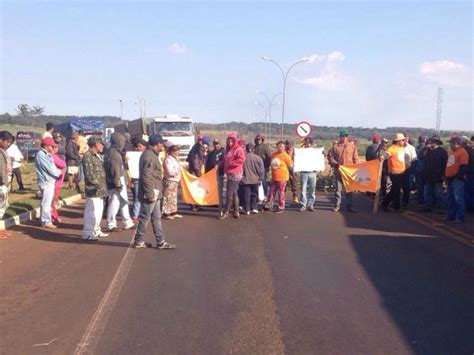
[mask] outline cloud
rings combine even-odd
[[[169,53],[176,55],[185,55],[191,53],[191,51],[185,44],[181,44],[177,42],[172,43],[174,44],[169,45],[167,49]]]
[[[350,85],[352,80],[348,76],[338,69],[337,62],[341,62],[345,60],[345,55],[339,51],[334,51],[327,54],[315,54],[308,57],[310,63],[321,62],[319,63],[324,63],[324,68],[317,75],[304,79],[298,81],[304,84],[310,85],[321,89],[334,90],[339,90],[348,88]]]
[[[419,66],[419,72],[421,76],[425,81],[438,83],[438,85],[457,86],[463,86],[472,85],[471,79],[471,68],[461,63],[457,63],[449,60],[439,60],[430,62],[426,61]]]

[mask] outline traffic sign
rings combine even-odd
[[[302,122],[297,123],[296,128],[296,133],[299,137],[304,138],[305,138],[311,135],[312,131],[312,126],[310,122],[306,121],[302,121]]]

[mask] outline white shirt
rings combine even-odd
[[[404,148],[405,158],[406,168],[410,167],[413,161],[417,160],[417,157],[416,148],[410,144],[407,144]]]
[[[6,151],[12,162],[12,168],[15,169],[21,167],[21,163],[24,159],[23,155],[16,144],[14,142]]]

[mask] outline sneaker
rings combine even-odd
[[[253,214],[257,214],[260,212],[256,209],[255,209],[250,212]]]
[[[279,209],[275,210],[275,213],[278,214],[282,214],[284,211],[284,209],[278,208]]]
[[[175,213],[177,214],[171,215],[176,219],[182,219],[183,217],[184,216],[179,214]]]
[[[125,225],[124,230],[130,230],[134,228],[135,226],[135,225],[132,221],[132,223]]]
[[[340,211],[340,207],[333,207],[332,210],[333,212],[337,212]]]
[[[91,235],[84,237],[84,235],[81,239],[83,240],[90,241],[96,241],[99,239],[96,236]]]
[[[156,248],[159,250],[171,250],[176,249],[176,246],[173,244],[168,243],[170,242],[164,241],[162,243],[158,244]]]
[[[102,238],[108,237],[110,235],[101,231],[99,231],[99,233],[95,236]]]
[[[223,213],[217,218],[220,220],[224,220],[228,219],[228,213]]]
[[[300,208],[299,211],[302,212],[306,211],[306,206],[305,208],[304,206]]]
[[[45,224],[41,227],[45,228],[50,229],[57,229],[57,226],[53,225],[55,224],[49,223],[47,224]]]
[[[310,207],[306,210],[309,212],[315,212],[315,209],[312,207]]]
[[[251,215],[251,212],[250,211],[246,211],[245,214],[247,215]]]
[[[141,241],[139,242],[135,242],[133,246],[136,249],[144,248],[148,248],[149,247],[147,243],[145,241]]]
[[[233,213],[233,217],[236,219],[240,218],[240,213],[238,211],[234,211]]]

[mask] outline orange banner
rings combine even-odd
[[[196,177],[185,170],[183,170],[181,180],[182,194],[184,202],[193,205],[219,205],[219,200],[217,178],[217,168],[214,169],[205,174],[200,177]]]
[[[359,191],[364,192],[376,192],[379,187],[379,183],[381,178],[381,164],[384,162],[377,160],[372,160],[370,161],[348,166],[339,166],[339,171],[343,181],[344,187],[347,192]]]

